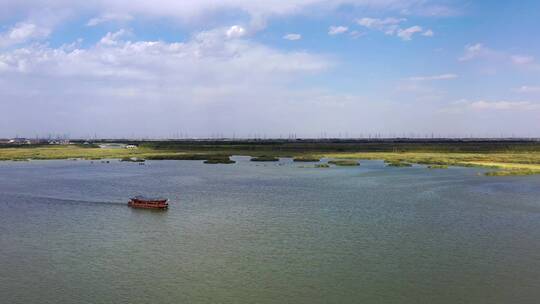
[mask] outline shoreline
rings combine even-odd
[[[254,158],[261,157],[289,157],[309,160],[313,160],[325,158],[339,160],[380,160],[390,163],[417,164],[431,166],[442,166],[473,167],[493,169],[485,174],[491,176],[526,175],[540,174],[540,148],[536,152],[536,147],[530,151],[521,151],[520,147],[513,151],[477,152],[453,152],[459,145],[448,146],[447,151],[370,152],[358,151],[323,151],[329,147],[322,145],[312,145],[298,149],[278,149],[261,144],[249,146],[250,149],[239,149],[235,146],[220,145],[218,150],[216,146],[207,146],[199,145],[197,150],[192,146],[186,147],[178,146],[166,149],[158,147],[142,146],[137,149],[106,149],[76,145],[25,147],[0,147],[0,161],[51,160],[89,160],[116,159],[120,160],[130,158],[152,160],[207,160],[224,159],[234,155],[246,155]],[[419,150],[426,150],[421,145]]]

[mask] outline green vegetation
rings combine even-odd
[[[382,160],[388,163],[397,162],[404,162],[422,164],[433,164],[450,166],[471,167],[477,167],[499,169],[514,170],[527,169],[535,171],[540,171],[540,151],[535,152],[505,153],[437,153],[433,152],[427,153],[422,152],[408,153],[367,153],[363,152],[353,153],[329,153],[324,155],[325,157],[336,158]]]
[[[332,160],[328,162],[328,164],[332,164],[338,166],[359,166],[360,164],[358,161],[354,160]]]
[[[228,158],[211,158],[204,161],[205,164],[232,164],[236,163],[236,162],[227,157]]]
[[[457,140],[435,140],[431,139],[401,140],[397,139],[391,140],[377,139],[367,140],[337,140],[253,140],[219,141],[181,141],[145,142],[135,141],[122,143],[138,145],[140,149],[148,149],[164,151],[235,151],[231,154],[238,155],[249,151],[248,155],[272,155],[277,154],[282,157],[286,155],[319,157],[315,154],[332,152],[349,153],[365,152],[392,153],[507,153],[540,152],[540,141],[525,140],[517,141]]]
[[[426,167],[429,169],[448,169],[449,166],[447,165],[430,165]]]
[[[519,176],[540,174],[540,170],[522,169],[514,169],[512,170],[506,170],[490,171],[485,173],[486,176],[514,176],[519,175]]]
[[[261,156],[251,158],[251,161],[258,162],[274,162],[279,161],[279,158],[277,157],[265,155]]]
[[[230,156],[231,155],[219,154],[198,154],[183,153],[179,154],[153,154],[146,157],[146,159],[151,160],[199,160],[218,159],[229,158]]]
[[[326,163],[322,163],[324,164],[315,164],[315,168],[330,168],[330,165]]]
[[[286,141],[270,140],[268,141],[234,141],[228,142],[200,141],[143,142],[137,141],[126,141],[122,143],[138,145],[139,149],[103,149],[93,145],[0,145],[0,160],[7,160],[76,159],[98,160],[131,158],[151,160],[207,160],[217,158],[223,159],[233,155],[251,155],[254,161],[277,161],[279,157],[292,156],[296,159],[316,161],[321,158],[329,158],[337,160],[360,160],[364,159],[381,160],[392,163],[424,164],[430,166],[457,166],[490,168],[498,170],[488,175],[497,175],[540,174],[540,141],[430,141],[426,140],[417,142],[403,141],[384,141],[380,140],[364,141]]]
[[[124,162],[138,162],[140,163],[145,162],[145,159],[132,157],[124,157],[119,161]]]
[[[236,162],[230,159],[231,155],[225,154],[198,153],[197,153],[180,153],[176,154],[152,154],[147,156],[146,159],[151,160],[203,160],[207,164],[233,164]]]
[[[399,161],[385,161],[387,166],[392,167],[412,167],[412,164],[407,162]]]
[[[320,158],[318,158],[311,156],[302,156],[300,157],[296,157],[292,160],[295,162],[319,162],[320,160]]]

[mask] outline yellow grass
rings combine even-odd
[[[536,152],[518,153],[423,153],[420,152],[416,153],[331,153],[325,154],[321,157],[336,158],[361,159],[384,160],[390,162],[405,162],[432,165],[468,166],[475,167],[481,167],[505,170],[516,174],[517,175],[525,169],[529,175],[532,172],[540,175],[540,153]]]
[[[307,151],[295,153],[297,158],[322,158],[362,160],[360,159],[383,160],[390,162],[402,162],[432,165],[465,166],[492,168],[505,171],[508,175],[517,174],[540,174],[540,152],[489,153],[466,153],[444,152],[356,152],[352,153],[342,152],[319,152]],[[101,159],[105,158],[118,159],[129,157],[142,158],[156,156],[193,155],[199,153],[210,155],[226,154],[245,155],[253,154],[253,151],[228,150],[225,148],[218,151],[197,151],[163,150],[141,147],[137,149],[113,149],[89,148],[76,145],[65,146],[6,148],[0,148],[0,160],[50,159],[69,159],[73,158],[90,159]],[[274,156],[280,156],[280,153],[270,153]]]

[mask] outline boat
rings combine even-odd
[[[128,205],[130,207],[136,208],[155,209],[167,209],[168,207],[168,199],[164,198],[157,198],[141,196],[135,196],[129,200]]]

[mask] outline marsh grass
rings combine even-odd
[[[251,158],[251,161],[256,162],[275,162],[279,161],[279,158],[274,156],[264,155],[262,156],[260,156]]]
[[[534,172],[540,172],[540,152],[506,153],[435,153],[431,152],[427,153],[422,152],[412,153],[366,153],[360,152],[358,153],[328,153],[323,155],[324,157],[335,158],[358,159],[383,160],[387,163],[396,163],[403,162],[432,165],[441,165],[463,167],[474,167],[513,170],[513,174],[521,172],[526,173],[530,171],[518,171],[521,169],[531,170]]]
[[[315,164],[315,166],[313,167],[318,168],[330,168],[330,165],[326,163],[322,163],[324,164]]]
[[[184,153],[180,154],[153,154],[146,157],[146,159],[151,160],[199,160],[218,159],[229,158],[230,156],[231,155],[215,154],[208,154],[210,153],[203,154]]]
[[[235,161],[234,161],[229,158],[212,158],[204,161],[205,164],[233,164],[237,162]]]
[[[401,160],[395,160],[393,161],[385,161],[386,165],[389,167],[412,167],[412,164],[407,162],[405,162]]]
[[[224,158],[233,155],[249,155],[254,157],[254,161],[277,161],[279,157],[289,156],[293,155],[297,159],[312,159],[329,158],[337,160],[359,160],[363,159],[374,160],[383,160],[389,163],[402,163],[449,166],[493,168],[505,172],[491,174],[495,176],[540,174],[540,149],[537,144],[528,143],[507,145],[484,143],[477,147],[473,147],[469,144],[441,145],[426,144],[422,145],[408,145],[406,149],[400,149],[408,152],[387,152],[387,147],[381,147],[380,152],[360,152],[350,151],[355,145],[346,145],[346,149],[341,146],[336,146],[321,144],[279,146],[263,144],[235,145],[216,145],[208,146],[204,144],[168,144],[162,147],[160,143],[140,143],[138,149],[101,149],[91,145],[43,146],[0,146],[0,160],[13,160],[18,161],[56,159],[85,159],[90,160],[136,158],[151,160],[207,160],[213,158]],[[369,149],[375,149],[377,145],[368,145]],[[356,145],[360,149],[368,148]],[[461,152],[471,150],[476,152]]]
[[[124,162],[136,162],[140,163],[145,162],[145,159],[132,157],[124,157],[119,161]]]
[[[484,174],[484,175],[489,176],[518,176],[533,175],[540,174],[540,170],[522,169],[507,169],[505,170],[489,171]]]
[[[361,164],[356,160],[332,160],[327,163],[330,164],[338,166],[358,166]]]
[[[450,167],[447,165],[428,165],[427,168],[430,169],[447,169]]]

